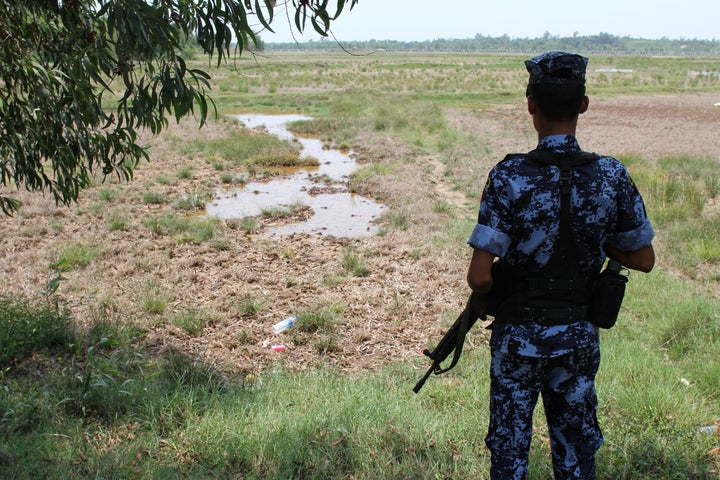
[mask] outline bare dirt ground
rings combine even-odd
[[[468,201],[441,179],[442,165],[431,157],[412,158],[411,150],[388,138],[364,134],[353,147],[360,162],[402,159],[391,182],[384,176],[363,183],[361,192],[391,206],[394,213],[408,217],[409,229],[389,229],[389,234],[346,240],[313,235],[297,235],[276,239],[250,234],[226,224],[223,249],[207,244],[178,244],[172,237],[155,235],[141,221],[169,205],[153,206],[140,201],[143,191],[164,189],[168,197],[180,190],[190,192],[218,184],[219,174],[203,159],[180,158],[170,144],[191,135],[219,136],[236,125],[220,122],[198,132],[195,125],[173,126],[168,134],[152,141],[153,162],[139,166],[132,183],[110,185],[120,193],[115,200],[100,202],[99,191],[109,185],[88,188],[77,205],[57,208],[49,197],[20,193],[25,206],[14,218],[0,218],[3,233],[0,242],[0,291],[33,295],[44,289],[50,267],[64,247],[74,244],[94,245],[101,253],[85,267],[66,272],[57,293],[82,327],[102,317],[137,325],[147,332],[143,340],[156,354],[170,349],[194,355],[227,372],[257,371],[278,362],[294,368],[311,368],[325,363],[344,371],[376,369],[392,361],[416,362],[423,369],[426,363],[419,361],[423,347],[437,339],[462,308],[468,292],[464,278],[470,252],[462,244],[448,251],[427,241],[444,219],[432,206],[439,200],[459,205]],[[635,153],[652,158],[680,154],[699,155],[720,162],[720,103],[720,95],[679,95],[591,101],[591,109],[581,118],[578,135],[584,149],[616,155]],[[452,125],[478,133],[488,144],[490,154],[478,160],[478,168],[487,170],[507,152],[530,150],[536,141],[529,117],[522,103],[485,111],[450,111]],[[331,334],[302,334],[292,329],[280,335],[271,335],[270,326],[288,315],[318,310],[339,304],[345,307]],[[175,324],[173,317],[192,310],[207,318],[201,333],[193,335]],[[369,270],[368,276],[352,276],[343,267],[343,254],[350,246]],[[151,289],[168,297],[168,307],[160,314],[149,314],[141,303]],[[154,180],[160,175],[170,175],[193,161],[192,177],[159,186]],[[127,229],[111,231],[107,225],[111,212],[120,210],[128,216]],[[242,307],[252,298],[262,305],[254,314]],[[283,343],[288,350],[274,353],[267,345]]]

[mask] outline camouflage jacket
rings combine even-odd
[[[477,223],[468,241],[472,247],[488,251],[521,269],[535,270],[548,262],[556,245],[559,234],[560,188],[558,168],[540,164],[524,154],[509,155],[491,170],[484,188]],[[634,250],[649,244],[654,235],[642,198],[624,165],[613,157],[599,156],[595,161],[573,168],[571,200],[571,231],[577,258],[581,268],[589,274],[599,271],[605,259],[603,245],[609,245],[621,250]],[[598,329],[588,321],[562,325],[545,326],[536,324],[513,325],[509,324],[493,325],[492,346],[506,352],[528,356],[551,357],[565,354],[575,350],[598,344]],[[537,148],[562,153],[581,149],[574,136],[554,135],[541,140]]]

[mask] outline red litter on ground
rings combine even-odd
[[[286,350],[286,346],[284,345],[273,345],[272,347],[271,345],[271,350],[272,350],[276,352],[282,352]]]

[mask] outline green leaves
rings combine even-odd
[[[322,36],[329,36],[331,21],[337,19],[343,10],[346,4],[346,0],[337,0],[335,12],[332,16],[327,9],[329,0],[293,0],[293,5],[295,9],[294,21],[296,29],[301,33],[305,31],[308,18],[309,18],[314,30]],[[358,0],[349,1],[351,10],[357,4]]]
[[[256,26],[270,30],[275,16],[276,0],[79,0],[60,2],[25,2],[21,0],[0,0],[0,170],[0,186],[49,191],[58,203],[70,204],[96,173],[130,179],[139,159],[148,158],[146,150],[137,141],[137,129],[147,129],[156,135],[166,126],[169,116],[178,121],[193,114],[203,126],[211,110],[216,110],[210,94],[209,74],[201,70],[188,68],[183,57],[185,44],[194,35],[204,53],[217,59],[218,65],[229,58],[232,48],[236,55],[258,40]],[[338,0],[333,16],[327,10],[328,0],[293,0],[298,29],[302,32],[309,18],[315,31],[325,35],[348,1]],[[4,214],[13,214],[20,205],[2,189],[0,193],[0,208]],[[350,0],[351,9],[358,0]]]
[[[275,0],[265,0],[264,3],[267,9],[267,14],[269,15],[269,19],[266,19],[265,15],[261,6],[259,0],[255,0],[255,11],[263,27],[270,31],[270,32],[274,32],[270,25],[273,21]],[[250,2],[248,0],[246,3],[247,8],[251,8],[249,6]]]

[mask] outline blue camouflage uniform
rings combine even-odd
[[[599,329],[588,320],[556,325],[533,323],[503,323],[496,321],[491,325],[490,421],[486,442],[492,456],[491,479],[526,479],[528,458],[532,432],[532,416],[538,397],[542,395],[551,444],[553,465],[556,479],[595,479],[594,457],[603,440],[596,416],[597,402],[594,381],[600,362]],[[511,155],[496,165],[490,173],[484,189],[476,225],[468,241],[469,246],[489,252],[520,269],[536,270],[548,262],[558,241],[560,201],[559,168],[536,163],[526,155]],[[570,227],[578,264],[589,275],[599,271],[605,260],[603,245],[609,245],[621,250],[636,250],[650,244],[654,234],[641,197],[623,164],[611,157],[598,156],[596,161],[572,168],[571,212]],[[563,153],[581,150],[576,138],[568,135],[554,135],[542,139],[536,149]],[[526,62],[531,81],[552,67],[553,51],[549,57],[537,57]],[[586,58],[575,56],[583,62],[580,66],[583,82]]]

